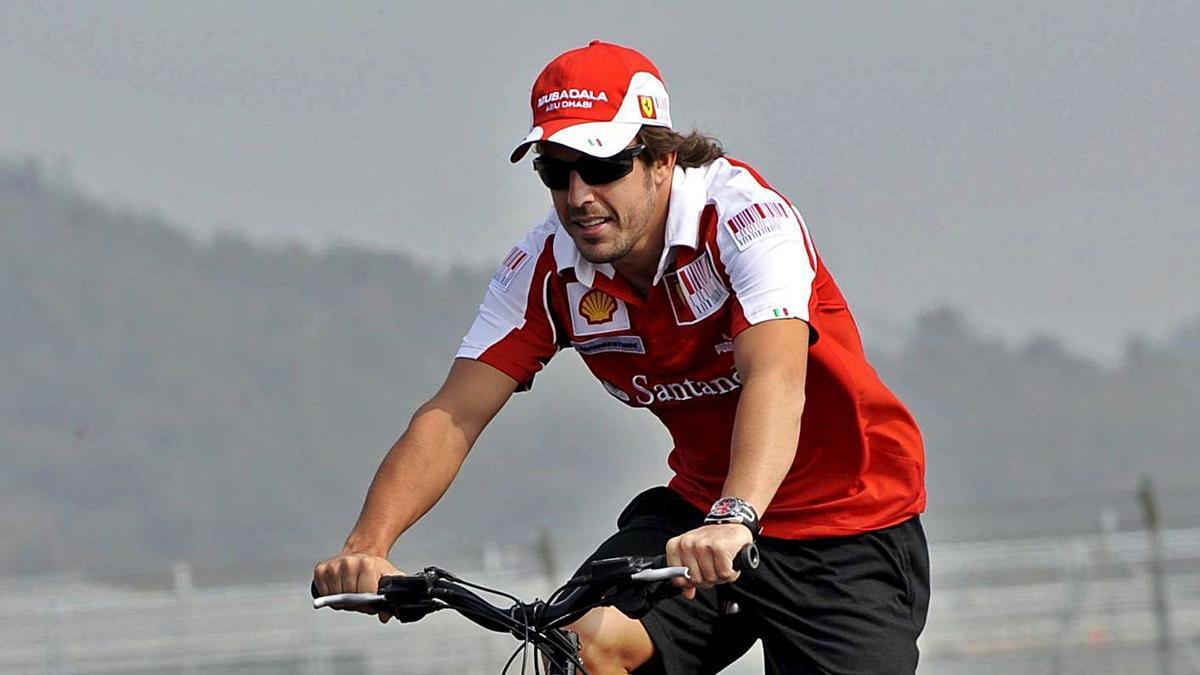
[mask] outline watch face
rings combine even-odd
[[[737,503],[735,499],[730,498],[726,498],[717,501],[712,507],[710,514],[711,516],[720,517],[731,515],[735,510]]]

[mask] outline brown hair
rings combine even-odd
[[[639,133],[640,142],[647,148],[640,156],[649,163],[672,152],[677,152],[676,165],[685,168],[701,167],[726,154],[717,138],[694,130],[685,135],[665,127],[644,125]]]

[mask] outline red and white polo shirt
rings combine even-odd
[[[819,257],[798,211],[746,164],[723,157],[701,168],[675,169],[670,196],[664,253],[654,285],[644,298],[607,264],[592,264],[582,258],[554,212],[512,249],[494,278],[457,356],[482,361],[510,375],[525,387],[560,348],[573,347],[611,395],[631,407],[647,408],[667,426],[675,443],[667,462],[675,474],[669,485],[703,511],[719,497],[727,474],[733,426],[741,385],[734,363],[733,341],[743,329],[763,321],[792,318],[808,321],[811,329],[804,410],[795,461],[762,519],[765,536],[799,539],[848,535],[895,525],[925,509],[923,444],[914,418],[867,362],[856,325],[841,293]]]

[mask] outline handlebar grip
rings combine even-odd
[[[744,546],[735,557],[733,561],[733,567],[735,571],[744,572],[751,572],[757,569],[760,563],[760,554],[756,544],[752,542]]]
[[[756,544],[752,542],[743,546],[739,551],[732,561],[733,569],[740,572],[751,573],[758,568],[761,560],[760,553]],[[648,559],[651,567],[665,567],[667,563],[666,555],[661,555]]]

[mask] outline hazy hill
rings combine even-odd
[[[976,333],[957,311],[945,308],[918,315],[906,345],[895,353],[875,355],[878,368],[915,411],[928,444],[932,512],[948,535],[970,537],[973,533],[1053,531],[1064,527],[1096,529],[1103,511],[1111,508],[1125,527],[1141,524],[1141,514],[1133,497],[1141,472],[1154,477],[1169,523],[1200,525],[1200,343],[1196,340],[1200,319],[1184,325],[1162,346],[1131,337],[1121,363],[1107,368],[1069,353],[1056,338],[1041,334],[1016,347]]]
[[[152,217],[109,208],[43,176],[35,164],[0,166],[0,573],[77,569],[135,575],[179,559],[222,568],[308,564],[336,549],[355,516],[372,471],[417,404],[436,388],[482,294],[490,270],[431,271],[411,259],[347,248],[317,254],[301,248],[262,248],[230,236],[204,246]],[[1162,345],[1133,340],[1123,364],[1109,369],[1072,355],[1049,336],[1015,347],[978,335],[956,311],[945,308],[918,316],[902,348],[874,354],[881,372],[914,409],[926,432],[930,458],[931,524],[947,537],[1004,528],[1073,526],[1094,522],[1098,507],[1129,504],[1108,495],[1132,489],[1138,471],[1154,471],[1181,512],[1193,508],[1190,488],[1200,482],[1200,321],[1193,321]],[[574,354],[564,354],[489,429],[451,493],[404,544],[405,551],[473,547],[480,541],[524,540],[544,525],[572,543],[608,530],[618,506],[637,490],[665,477],[666,438],[648,415],[628,412],[581,372]]]
[[[50,186],[32,166],[0,172],[0,449],[0,570],[153,568],[180,558],[216,565],[299,560],[334,551],[353,521],[374,467],[406,423],[410,412],[438,386],[477,305],[490,271],[432,272],[402,257],[342,248],[319,255],[297,248],[264,251],[234,237],[201,246],[152,217],[113,211],[63,188]],[[518,400],[488,433],[455,492],[475,494],[448,500],[416,540],[428,545],[527,535],[544,522],[565,520],[530,487],[529,472],[565,510],[580,478],[603,490],[603,477],[625,484],[646,466],[604,461],[602,429],[615,427],[621,410],[590,382],[601,408],[574,415],[572,393],[541,386]]]

